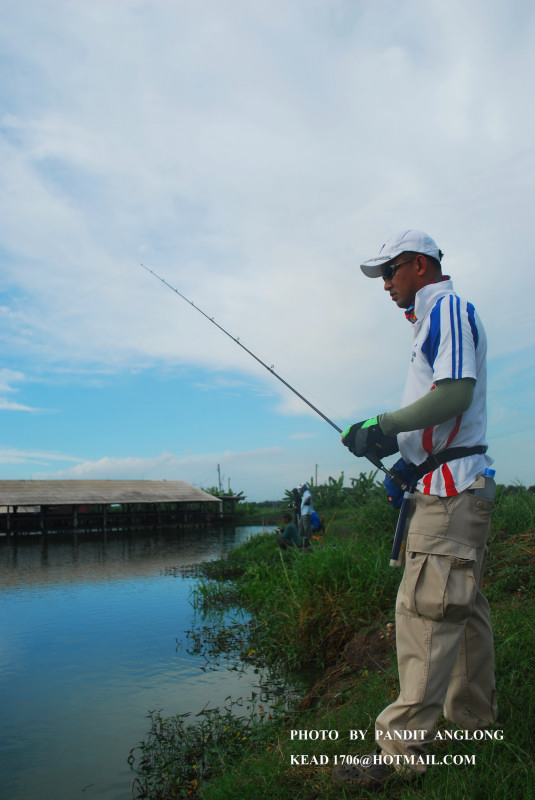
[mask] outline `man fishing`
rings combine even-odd
[[[343,433],[342,442],[354,455],[382,458],[400,450],[405,469],[412,469],[414,492],[408,526],[404,572],[396,603],[396,639],[400,689],[398,698],[380,713],[375,725],[377,749],[370,755],[355,758],[355,764],[335,767],[332,778],[347,788],[378,788],[395,775],[410,779],[425,772],[427,746],[433,742],[440,714],[464,730],[473,731],[490,726],[496,717],[493,639],[488,604],[480,589],[485,564],[493,498],[493,479],[484,475],[491,462],[486,453],[486,335],[473,305],[456,295],[450,278],[441,274],[442,253],[428,234],[408,229],[388,239],[377,255],[360,266],[367,278],[382,278],[385,289],[412,326],[413,338],[407,381],[401,408],[352,425]]]
[[[311,528],[311,515],[313,511],[312,500],[312,496],[307,483],[300,484],[299,491],[301,494],[301,499],[300,516],[298,526],[298,532],[305,545],[309,545],[312,533]]]

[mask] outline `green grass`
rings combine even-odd
[[[265,623],[263,647],[271,663],[280,663],[291,669],[307,664],[317,667],[323,667],[335,660],[341,648],[356,629],[369,626],[375,617],[391,606],[396,589],[397,575],[392,571],[384,574],[380,566],[387,562],[390,542],[385,540],[373,541],[367,536],[357,534],[354,539],[339,540],[320,548],[314,548],[309,555],[294,550],[278,552],[279,564],[267,569],[264,564],[256,562],[247,567],[240,581],[242,599],[248,608],[252,609],[260,623]]]
[[[356,631],[373,628],[393,618],[395,595],[402,571],[387,567],[395,515],[379,495],[374,494],[359,507],[337,512],[321,547],[309,555],[291,551],[280,552],[271,533],[256,537],[230,553],[226,561],[205,564],[194,600],[201,616],[221,614],[221,626],[229,606],[243,605],[252,617],[247,626],[234,637],[217,632],[213,638],[224,647],[234,640],[243,660],[281,670],[287,675],[301,667],[311,682],[316,673],[339,661],[344,644]],[[236,796],[242,800],[332,800],[346,797],[346,792],[331,782],[332,759],[348,754],[362,754],[374,748],[374,718],[397,694],[397,671],[394,653],[384,667],[362,669],[321,697],[314,710],[285,712],[284,707],[267,709],[229,707],[193,725],[183,719],[154,719],[138,762],[133,797],[163,800],[185,797],[221,800]],[[534,653],[535,605],[533,524],[535,508],[535,495],[522,489],[498,493],[485,584],[493,621],[500,711],[496,728],[503,731],[503,740],[438,742],[430,749],[439,759],[447,755],[475,757],[475,766],[438,766],[430,769],[421,785],[392,784],[374,796],[393,798],[526,800],[535,796],[534,761],[535,722],[535,660]],[[291,741],[292,729],[338,731],[336,741]],[[296,755],[328,759],[329,764],[291,764]],[[363,743],[349,740],[349,730],[369,730]]]
[[[494,608],[493,619],[496,638],[497,679],[500,690],[500,713],[495,729],[503,732],[503,739],[475,743],[471,741],[436,742],[430,752],[441,760],[445,755],[475,757],[475,764],[463,766],[437,766],[429,770],[421,786],[394,784],[373,795],[382,798],[420,798],[442,800],[477,800],[531,800],[535,795],[535,779],[533,745],[535,710],[533,631],[535,623],[535,602],[518,599],[512,595]],[[216,781],[207,785],[202,795],[205,800],[225,800],[229,797],[239,797],[243,800],[313,800],[320,798],[327,800],[352,796],[332,783],[330,772],[336,756],[369,752],[374,748],[373,728],[376,715],[397,694],[397,671],[394,656],[387,672],[363,671],[353,690],[338,695],[311,713],[293,715],[282,730],[274,728],[269,749],[252,747],[238,765],[223,771]],[[340,735],[336,741],[315,742],[291,740],[291,729],[336,731]],[[327,755],[329,765],[291,765],[291,757],[299,754],[314,756]],[[349,730],[369,730],[363,742],[349,740]]]

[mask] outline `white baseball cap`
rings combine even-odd
[[[380,277],[382,273],[382,267],[402,253],[409,252],[421,253],[430,256],[440,262],[443,255],[442,251],[438,247],[433,239],[424,232],[415,230],[405,230],[390,237],[382,246],[377,257],[368,260],[361,264],[361,269],[366,276],[371,278]]]

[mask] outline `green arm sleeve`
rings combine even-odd
[[[475,381],[469,378],[462,379],[450,379],[438,381],[434,389],[413,403],[398,410],[381,414],[377,417],[381,430],[385,435],[394,436],[401,432],[421,429],[442,423],[459,415],[468,409],[472,401]]]

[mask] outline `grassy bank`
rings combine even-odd
[[[201,797],[205,800],[225,800],[229,798],[283,800],[345,797],[345,791],[331,783],[330,773],[335,759],[368,752],[374,747],[373,727],[376,714],[397,695],[397,674],[392,632],[393,612],[400,571],[388,567],[389,550],[396,517],[380,493],[370,492],[358,507],[326,514],[330,524],[322,546],[309,555],[277,549],[271,533],[255,537],[221,561],[204,565],[195,598],[196,607],[209,613],[241,604],[253,615],[234,640],[244,659],[290,674],[297,669],[305,676],[304,696],[291,713],[258,707],[247,715],[231,706],[192,727],[185,719],[156,719],[146,742],[134,796],[156,798]],[[438,758],[464,758],[476,763],[431,768],[421,786],[393,785],[376,795],[397,798],[532,798],[535,794],[533,755],[535,698],[533,640],[535,621],[535,549],[532,532],[535,527],[535,495],[522,489],[514,493],[498,492],[485,588],[492,607],[500,710],[495,739],[484,741],[441,741],[430,750]],[[349,731],[361,731],[362,741],[351,741]],[[355,632],[360,636],[355,648]]]

